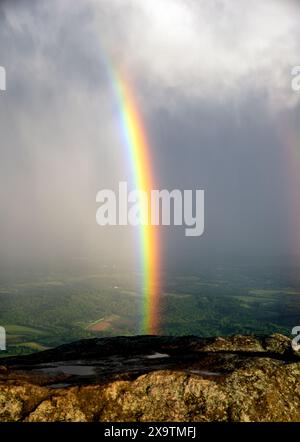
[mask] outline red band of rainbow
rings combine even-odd
[[[122,128],[126,145],[131,159],[133,176],[133,180],[137,189],[148,193],[148,202],[151,202],[150,193],[154,186],[154,179],[152,171],[152,162],[150,156],[150,150],[143,122],[131,88],[127,78],[113,71],[112,76],[113,85],[118,103]],[[147,334],[158,334],[158,322],[159,316],[158,312],[159,294],[159,244],[157,227],[151,225],[150,220],[150,207],[148,207],[148,224],[139,226],[140,246],[142,265],[142,292],[141,325],[140,323],[141,332]]]

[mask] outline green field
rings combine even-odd
[[[136,288],[134,275],[106,272],[97,274],[83,275],[53,274],[30,279],[0,286],[0,325],[5,327],[7,335],[7,352],[1,352],[0,356],[11,354],[24,354],[41,350],[79,339],[97,336],[129,335],[138,333],[141,320],[141,300]],[[242,272],[231,277],[230,272],[226,275],[221,274],[217,277],[210,277],[203,275],[171,276],[165,279],[165,286],[160,298],[160,333],[174,335],[192,334],[205,336],[253,333],[257,334],[279,332],[289,335],[292,328],[300,323],[299,287],[288,285],[285,278],[282,283],[278,278],[266,284],[263,277],[246,278]]]

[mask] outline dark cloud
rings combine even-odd
[[[157,184],[160,188],[205,189],[205,235],[197,239],[185,238],[183,229],[162,229],[166,262],[189,265],[215,255],[261,258],[286,255],[290,252],[291,232],[290,188],[292,181],[288,179],[288,158],[285,132],[294,128],[282,128],[283,122],[299,116],[299,96],[290,89],[290,66],[299,63],[299,10],[294,2],[257,1],[257,8],[245,9],[241,1],[234,9],[230,1],[188,1],[168,0],[158,3],[129,0],[98,1],[84,0],[76,2],[65,1],[0,2],[0,64],[6,67],[8,90],[0,96],[1,161],[0,174],[1,222],[0,226],[1,262],[38,260],[56,257],[97,256],[101,259],[127,261],[134,254],[132,229],[100,229],[95,222],[95,196],[98,189],[116,187],[119,180],[130,179],[130,169],[116,113],[116,107],[104,62],[106,58],[127,69],[132,79],[151,142]],[[126,245],[120,250],[121,240]]]

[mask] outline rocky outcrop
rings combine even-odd
[[[142,337],[101,339],[82,341],[28,357],[8,359],[0,370],[0,421],[148,421],[300,421],[300,355],[292,351],[290,339],[281,335],[274,335],[267,337],[236,336],[229,338],[204,339],[193,337],[174,338],[162,337]],[[95,367],[94,375],[67,374],[77,361],[78,367]],[[108,375],[106,365],[117,361],[121,368]],[[61,371],[50,372],[54,366]]]

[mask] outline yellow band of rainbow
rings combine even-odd
[[[117,97],[123,133],[132,164],[134,182],[137,189],[148,193],[148,203],[150,200],[150,193],[154,185],[154,180],[152,170],[152,162],[150,156],[150,149],[141,115],[136,104],[132,90],[128,81],[124,76],[119,73],[113,72],[113,85]],[[158,322],[159,316],[158,312],[159,296],[159,244],[157,227],[151,225],[150,220],[150,207],[148,207],[148,224],[139,226],[140,248],[142,263],[142,291],[141,332],[147,334],[158,334]]]

